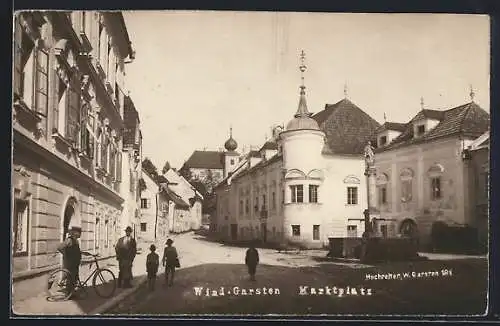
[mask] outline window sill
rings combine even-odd
[[[346,207],[352,207],[359,206],[359,204],[345,204]]]
[[[61,134],[56,130],[57,131],[53,131],[52,136],[52,138],[56,141],[65,145],[69,148],[73,148],[72,142],[71,142],[67,139]]]
[[[28,252],[26,251],[22,252],[18,252],[13,254],[13,257],[24,257],[28,256]]]

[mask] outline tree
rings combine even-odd
[[[183,165],[179,171],[179,174],[183,177],[189,182],[193,180],[194,179],[192,173],[190,169]]]
[[[158,172],[156,167],[149,158],[146,157],[143,161],[142,164],[142,168],[152,177],[155,182],[158,176]]]
[[[166,161],[164,166],[162,170],[162,174],[166,174],[168,170],[172,169],[171,168],[171,166],[169,162],[167,161]]]

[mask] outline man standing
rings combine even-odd
[[[163,256],[162,260],[162,264],[165,268],[165,285],[172,286],[174,281],[175,272],[175,268],[180,266],[178,258],[178,254],[176,248],[172,245],[174,240],[168,239],[166,243],[167,246],[165,247]],[[170,280],[168,279],[170,274]]]
[[[132,264],[137,252],[137,245],[135,239],[131,235],[132,229],[129,225],[125,231],[126,235],[118,240],[115,247],[116,257],[119,263],[118,287],[123,287],[127,288],[132,287],[131,280],[132,282]]]
[[[245,264],[246,264],[248,268],[248,272],[250,276],[250,280],[255,281],[255,279],[256,269],[259,262],[259,254],[256,248],[255,247],[255,241],[252,241],[249,247],[246,252],[245,259]]]
[[[67,286],[66,290],[70,294],[73,290],[78,276],[79,270],[79,266],[81,262],[81,253],[78,241],[79,237],[80,239],[82,229],[76,226],[72,226],[68,231],[68,235],[64,241],[59,245],[57,249],[63,256],[63,267],[70,272],[70,278],[67,282]]]

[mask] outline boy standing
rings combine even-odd
[[[255,246],[254,242],[253,241],[250,245],[249,249],[246,251],[245,262],[248,268],[248,272],[250,276],[250,280],[255,281],[256,268],[259,262],[259,254]]]
[[[147,256],[146,265],[148,281],[148,286],[151,291],[153,291],[155,287],[155,283],[158,270],[159,266],[159,257],[157,253],[155,252],[156,248],[154,244],[153,243],[150,247],[150,251],[151,251]]]

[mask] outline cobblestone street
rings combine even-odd
[[[342,262],[329,262],[324,259],[326,252],[318,250],[295,253],[282,253],[269,249],[260,249],[261,263],[257,270],[257,282],[249,282],[244,263],[245,248],[232,247],[209,241],[192,233],[177,237],[174,244],[179,252],[182,268],[177,272],[174,287],[163,287],[163,274],[159,275],[159,285],[153,293],[143,288],[108,313],[112,314],[267,314],[364,314],[415,314],[480,314],[484,313],[487,269],[486,260],[481,258],[395,263],[372,266]],[[403,279],[396,279],[398,272]],[[405,278],[403,273],[410,273]]]

